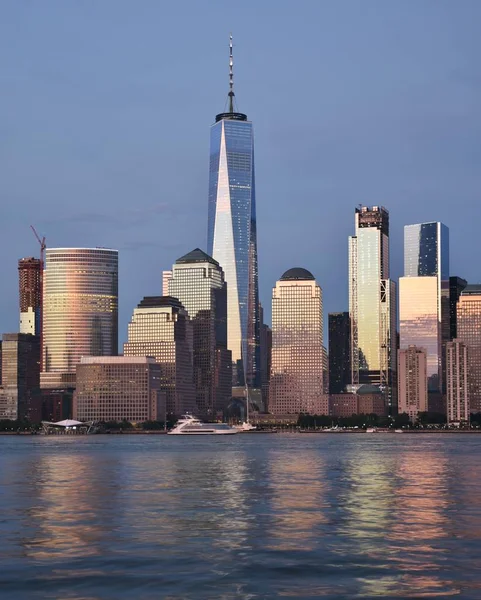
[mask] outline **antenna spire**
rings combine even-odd
[[[233,79],[233,39],[232,34],[230,34],[229,51],[229,95],[228,93],[229,99],[229,113],[234,113],[234,102]]]

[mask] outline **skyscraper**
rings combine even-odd
[[[465,343],[457,339],[446,343],[447,394],[447,417],[448,423],[454,423],[469,422],[470,418],[469,385],[468,387],[468,349]]]
[[[439,221],[405,226],[404,233],[404,281],[400,281],[400,348],[407,348],[410,344],[424,347],[427,351],[429,388],[431,392],[444,390],[445,374],[444,345],[450,338],[450,295],[449,272],[449,229]],[[420,314],[421,306],[417,301],[421,303],[427,319],[431,321],[434,313],[438,324],[438,328],[431,327],[429,334],[424,326],[427,320]],[[436,361],[438,366],[438,378],[434,379],[433,365]],[[427,278],[434,279],[431,284],[421,281]],[[412,312],[416,313],[416,318],[412,318]],[[431,287],[428,294],[426,286]]]
[[[456,276],[450,276],[449,279],[449,285],[450,315],[450,339],[453,340],[457,337],[457,304],[462,291],[466,288],[468,282],[464,279]]]
[[[331,313],[328,315],[329,325],[329,394],[339,394],[345,391],[345,386],[351,382],[350,351],[350,320],[348,311],[339,313]]]
[[[386,404],[391,412],[397,408],[396,359],[396,300],[395,283],[389,279],[389,212],[383,207],[375,206],[371,208],[362,206],[355,210],[355,235],[349,238],[349,309],[351,324],[351,384],[377,384],[383,392]]]
[[[224,411],[231,399],[232,393],[232,363],[230,350],[227,349],[227,286],[224,279],[224,273],[218,262],[198,248],[176,260],[168,285],[170,296],[178,298],[187,311],[191,319],[193,328],[193,367],[197,406],[200,412],[210,418],[215,417],[216,413]]]
[[[40,336],[41,322],[41,260],[31,257],[27,258],[23,258],[18,261],[19,281],[20,326],[20,333],[36,335]]]
[[[476,284],[472,285],[468,285],[461,293],[458,304],[457,315],[457,327],[458,339],[466,344],[467,348],[468,362],[468,380],[470,409],[472,413],[477,413],[481,412],[481,284]]]
[[[312,414],[329,414],[329,404],[327,384],[327,354],[323,344],[323,315],[322,292],[313,275],[304,268],[292,268],[284,273],[273,290],[272,309],[272,353],[271,376],[269,391],[269,412],[276,414],[297,414],[302,412]]]
[[[41,388],[75,388],[75,368],[81,356],[95,356],[116,355],[118,351],[118,250],[99,248],[51,248],[46,250],[43,302],[43,370],[41,374]]]
[[[161,381],[160,390],[166,394],[167,414],[179,416],[186,412],[196,412],[195,395],[195,390],[193,382],[193,361],[192,357],[193,345],[192,323],[187,312],[181,302],[177,298],[161,296],[162,297],[145,297],[134,310],[131,321],[128,326],[128,341],[124,345],[124,356],[143,356],[154,357],[161,366]]]
[[[427,361],[427,355],[425,349],[414,346],[409,346],[408,348],[398,350],[398,412],[408,414],[411,421],[416,421],[419,412],[424,412],[428,411],[427,377],[426,373]]]
[[[234,385],[260,388],[260,322],[259,311],[255,189],[254,151],[253,128],[246,115],[235,111],[234,104],[232,42],[231,36],[230,45],[230,90],[228,96],[228,111],[217,115],[211,128],[210,145],[209,203],[208,218],[208,254],[218,262],[224,271],[228,289],[228,347],[232,353]]]

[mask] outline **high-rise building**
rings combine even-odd
[[[442,349],[441,326],[438,316],[438,281],[436,276],[426,276],[422,277],[401,277],[399,281],[400,346],[403,350],[411,346],[417,346],[425,349],[427,356],[427,368],[428,388],[430,392],[436,392],[440,390]]]
[[[169,282],[169,295],[178,298],[189,314],[193,328],[193,368],[197,407],[202,415],[212,418],[226,409],[232,397],[232,367],[231,352],[227,348],[227,286],[224,279],[224,273],[218,262],[201,250],[197,248],[176,261]]]
[[[162,271],[162,295],[164,296],[168,296],[169,294],[169,283],[172,278],[172,271],[170,270],[166,270]]]
[[[179,416],[186,412],[196,412],[197,408],[195,402],[195,390],[193,382],[193,340],[192,323],[187,312],[181,302],[177,298],[163,296],[159,297],[145,297],[134,310],[131,321],[128,326],[128,341],[124,345],[124,356],[152,356],[161,366],[161,384],[160,388],[166,395],[166,408],[169,415]]]
[[[80,361],[81,356],[109,356],[118,354],[118,250],[98,248],[51,248],[46,250],[43,298],[43,370],[41,374],[41,387],[46,389],[75,388],[75,367]]]
[[[348,311],[347,312],[331,313],[328,315],[329,325],[329,394],[340,394],[345,391],[345,386],[351,383],[350,348],[350,319]]]
[[[0,419],[28,419],[33,422],[39,422],[41,418],[40,410],[41,406],[40,395],[40,341],[38,336],[20,333],[3,334],[1,358]]]
[[[260,318],[259,313],[257,248],[253,127],[246,115],[235,111],[232,68],[232,37],[230,47],[230,85],[228,111],[217,115],[211,128],[210,145],[209,203],[208,220],[208,252],[223,268],[228,288],[228,347],[232,353],[234,385],[260,388]]]
[[[450,339],[453,340],[457,338],[457,304],[462,291],[466,288],[468,282],[464,279],[456,276],[451,276],[449,279],[449,285],[450,315]]]
[[[404,277],[400,284],[400,348],[406,348],[411,345],[421,346],[427,350],[429,388],[429,392],[443,392],[445,385],[444,345],[450,338],[450,294],[449,271],[449,229],[439,221],[405,226],[404,231]],[[438,323],[437,329],[431,324],[434,314]],[[435,362],[437,366],[437,374],[433,371]],[[430,284],[421,280],[430,279]]]
[[[22,333],[40,336],[41,324],[41,260],[29,256],[29,258],[23,258],[18,261],[19,281],[20,328],[20,333]]]
[[[469,422],[470,418],[470,409],[468,379],[468,349],[465,343],[457,339],[446,343],[447,395],[447,419],[448,423],[454,423]]]
[[[152,357],[116,356],[114,357],[82,357],[76,368],[76,387],[73,406],[73,418],[83,422],[92,421],[120,421],[139,422],[165,420],[165,395],[161,391],[161,367]]]
[[[481,284],[468,285],[461,293],[458,304],[457,313],[457,329],[458,339],[466,344],[468,356],[468,381],[470,408],[472,413],[481,413]]]
[[[395,283],[389,279],[389,212],[383,207],[375,206],[371,208],[361,206],[355,210],[355,235],[349,238],[349,309],[351,324],[351,383],[378,385],[381,389],[390,412],[395,411],[397,405],[396,362],[396,294]]]
[[[425,349],[414,346],[409,347],[398,351],[398,410],[399,414],[404,413],[408,414],[411,421],[416,421],[419,412],[428,412],[427,375],[426,371],[427,365],[427,355]]]
[[[274,414],[292,414],[303,413],[327,415],[329,411],[327,381],[327,354],[323,344],[323,315],[322,290],[311,273],[304,268],[292,268],[284,273],[273,290],[272,309],[272,359],[269,395],[269,411]]]
[[[264,321],[262,304],[260,307],[261,330],[260,341],[260,350],[261,388],[262,408],[263,412],[267,410],[269,393],[269,386],[271,370],[272,342],[272,330]]]

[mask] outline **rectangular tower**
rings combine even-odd
[[[396,409],[396,309],[395,284],[389,278],[389,212],[383,207],[368,208],[363,206],[355,210],[355,235],[349,238],[349,309],[351,325],[351,384],[372,384],[380,387],[390,411]]]
[[[470,417],[470,409],[468,379],[468,349],[465,343],[457,339],[446,344],[447,391],[447,417],[448,423],[469,423]]]
[[[27,258],[23,258],[18,261],[19,281],[20,329],[20,333],[22,333],[41,336],[41,303],[42,299],[41,292],[41,260],[31,257]]]
[[[350,320],[348,311],[339,313],[331,313],[328,315],[329,323],[329,394],[340,394],[344,392],[347,384],[351,383],[350,346]]]
[[[414,346],[409,347],[398,351],[398,409],[399,414],[405,413],[409,415],[411,421],[415,422],[419,412],[427,412],[428,408],[427,381],[426,371],[427,357],[425,349]]]
[[[481,413],[481,284],[475,284],[473,285],[468,285],[461,293],[458,304],[457,313],[457,327],[458,339],[465,343],[468,349],[468,380],[470,407],[472,413]]]
[[[457,276],[449,276],[449,292],[450,314],[450,339],[453,340],[457,337],[457,304],[462,291],[467,287],[467,280]]]

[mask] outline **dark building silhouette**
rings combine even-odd
[[[453,340],[457,338],[457,304],[462,291],[466,288],[467,284],[466,280],[457,276],[453,276],[449,278],[449,291],[450,313],[450,339]]]
[[[345,386],[350,383],[351,372],[350,357],[350,320],[348,312],[332,313],[328,314],[329,326],[329,394],[340,394],[345,390]]]
[[[23,258],[18,261],[19,283],[20,332],[40,336],[41,324],[41,260],[31,257]]]

